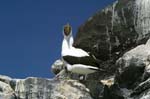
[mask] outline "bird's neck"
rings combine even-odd
[[[64,37],[62,45],[62,49],[70,49],[72,47],[73,43],[73,37],[71,36],[67,37]]]
[[[72,47],[74,42],[73,36],[71,36],[69,42],[70,47]]]
[[[65,39],[64,37],[62,44],[62,50],[67,49],[71,48],[70,47],[68,39]]]

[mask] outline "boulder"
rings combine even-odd
[[[64,64],[62,60],[59,59],[57,60],[52,64],[51,68],[52,72],[56,75],[62,70],[63,70],[64,66]]]
[[[56,80],[40,78],[30,77],[30,78],[19,80],[18,80],[16,85],[15,92],[16,96],[20,99],[93,99],[90,94],[88,89],[82,84],[78,81],[74,80]]]
[[[5,83],[0,81],[0,99],[16,99],[15,92],[14,91],[9,84]]]
[[[0,81],[8,84],[12,81],[12,78],[8,77],[9,76],[0,75]]]
[[[119,67],[118,70],[116,78],[119,84],[124,86],[126,87],[130,87],[137,81],[143,80],[149,73],[149,63],[150,65],[149,59],[150,51],[150,47],[148,43],[144,44],[138,46],[124,54],[122,57],[117,60],[116,65]],[[144,78],[142,78],[142,76],[145,71]]]

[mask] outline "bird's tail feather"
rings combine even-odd
[[[99,68],[89,68],[89,69],[101,72],[106,72],[106,70]]]

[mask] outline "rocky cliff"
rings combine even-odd
[[[78,31],[75,39],[74,46],[85,50],[94,54],[98,60],[101,67],[107,70],[107,72],[100,72],[88,75],[87,80],[78,80],[80,79],[77,74],[71,74],[63,73],[59,79],[50,79],[31,77],[24,79],[13,79],[9,77],[5,76],[0,76],[0,99],[150,99],[150,52],[150,6],[150,0],[117,0],[113,4],[98,12],[84,23],[80,27]],[[61,60],[57,60],[52,66],[53,73],[57,74],[63,70],[64,66]],[[70,79],[66,78],[69,74]]]
[[[87,88],[82,84],[78,82],[80,81],[70,80],[57,80],[47,79],[41,78],[31,77],[24,79],[13,79],[9,77],[0,75],[0,99],[92,99],[92,97],[90,95],[88,88]]]

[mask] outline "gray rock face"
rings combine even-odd
[[[13,80],[10,78],[10,77],[2,75],[0,75],[0,81],[2,81],[8,84]]]
[[[150,8],[149,6],[150,2],[149,0],[117,0],[113,5],[109,6],[102,10],[98,12],[92,17],[87,20],[87,22],[80,27],[77,33],[74,45],[76,47],[78,47],[90,52],[94,53],[95,56],[105,64],[106,63],[109,68],[106,68],[112,72],[115,72],[116,68],[113,64],[117,61],[116,60],[126,52],[137,46],[137,45],[146,43],[146,42],[150,36]]]
[[[28,78],[24,80],[21,80],[17,81],[16,87],[15,91],[17,96],[18,97],[22,99],[66,99],[64,98],[69,99],[69,98],[72,99],[78,99],[83,98],[88,99],[92,99],[88,92],[88,91],[85,86],[80,83],[77,81],[68,81],[70,80],[66,81],[65,80],[59,81],[55,81],[46,79],[38,78]]]
[[[126,53],[118,60],[116,64],[119,66],[118,73],[116,77],[117,81],[121,84],[127,86],[125,87],[130,87],[138,80],[142,80],[142,79],[144,80],[149,73],[149,67],[150,61],[148,60],[150,53],[150,47],[148,41],[147,44],[140,45],[131,50]],[[144,74],[144,79],[140,77]],[[145,69],[145,73],[144,73],[144,69]]]
[[[145,91],[139,96],[134,98],[137,99],[150,99],[150,94],[149,96],[150,92],[150,89],[149,89]]]
[[[150,6],[150,1],[148,0],[136,0],[135,2],[135,6],[134,10],[135,12],[134,13],[135,17],[134,15],[135,19],[134,17],[135,23],[134,21],[135,25],[135,29],[137,32],[139,36],[138,38],[141,39],[139,38],[143,38],[143,36],[148,35],[149,35],[150,29],[150,25],[149,27],[150,21],[150,16],[149,18],[150,14],[150,13],[149,9],[150,11],[149,4]]]
[[[10,85],[6,83],[0,81],[0,99],[15,99],[15,94],[14,90],[10,87]]]
[[[32,77],[24,79],[13,79],[16,83],[15,89],[12,89],[10,85],[4,82],[0,81],[0,99],[93,99],[90,94],[89,89],[84,86],[86,85],[81,84],[79,81],[75,80],[56,80]],[[4,78],[4,76],[2,76],[0,77]]]
[[[145,94],[145,90],[146,90],[150,88],[150,79],[147,79],[147,80],[141,83],[136,87],[135,87],[133,92],[132,95],[134,95],[142,93],[143,95],[143,91]]]
[[[62,69],[63,71],[64,65],[64,63],[59,59],[55,61],[51,67],[52,71],[54,74],[58,74]]]

